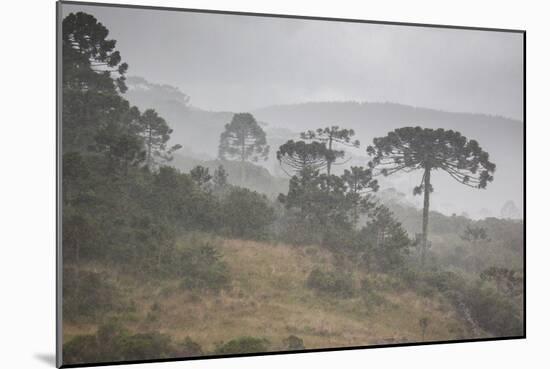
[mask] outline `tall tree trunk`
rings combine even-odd
[[[147,166],[150,171],[152,163],[151,161],[152,149],[152,130],[153,129],[149,128],[148,135],[147,154]]]
[[[246,136],[243,132],[243,136],[241,139],[241,153],[240,174],[240,184],[243,188],[244,186],[244,182],[245,172],[244,168],[246,157]]]
[[[422,236],[421,265],[424,266],[426,256],[426,252],[428,247],[428,228],[430,196],[430,191],[431,187],[430,180],[430,169],[428,166],[425,170],[424,179],[424,196],[423,213]]]
[[[331,188],[331,165],[332,163],[331,158],[328,158],[327,163],[327,192],[329,192]],[[332,137],[329,137],[328,143],[328,147],[329,153],[332,153],[332,141],[333,143]]]
[[[332,163],[330,159],[328,160],[327,161],[327,174],[330,180],[331,169],[331,165]],[[328,147],[329,153],[332,153],[332,145],[333,141],[331,136],[328,141]]]

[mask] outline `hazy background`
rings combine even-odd
[[[108,27],[124,59],[130,66],[129,75],[143,77],[129,81],[128,99],[141,108],[153,107],[165,116],[174,129],[174,139],[185,145],[184,156],[196,158],[215,158],[218,137],[233,112],[250,111],[263,123],[272,147],[271,158],[264,165],[272,175],[281,176],[273,157],[279,145],[303,130],[335,124],[356,130],[363,145],[361,150],[353,151],[355,165],[366,165],[364,148],[374,138],[400,126],[417,125],[458,130],[470,138],[477,139],[497,166],[495,180],[486,190],[478,191],[459,184],[440,172],[434,175],[433,208],[447,214],[467,212],[471,217],[500,216],[503,205],[511,200],[521,212],[523,205],[523,143],[522,128],[523,100],[523,45],[522,34],[303,20],[65,5],[64,13],[81,10],[93,14]],[[406,201],[418,204],[421,199],[410,195],[420,176],[389,177],[384,183],[406,194]],[[190,96],[190,105],[186,103],[183,94]]]

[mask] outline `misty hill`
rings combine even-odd
[[[352,160],[345,165],[364,165],[368,162],[364,147],[372,142],[372,138],[384,135],[389,131],[399,127],[415,125],[426,127],[458,130],[467,137],[478,141],[484,149],[490,153],[490,158],[496,165],[495,181],[489,185],[487,190],[475,191],[460,185],[441,173],[434,173],[435,189],[433,200],[433,208],[447,214],[467,212],[472,218],[483,218],[489,216],[500,216],[503,204],[510,200],[516,204],[518,211],[513,215],[521,214],[523,207],[522,191],[523,185],[523,131],[522,122],[502,117],[478,114],[446,112],[391,103],[327,102],[314,102],[299,104],[272,106],[251,111],[266,131],[268,143],[271,147],[269,158],[266,162],[258,163],[276,177],[288,178],[280,168],[275,157],[278,147],[289,139],[296,139],[301,131],[332,125],[354,129],[363,146],[352,153]],[[183,145],[186,153],[202,160],[214,160],[217,156],[219,137],[225,126],[232,118],[233,112],[206,111],[193,106],[189,97],[175,87],[151,83],[140,77],[129,77],[127,82],[129,89],[125,97],[141,109],[154,108],[163,116],[174,130],[171,141]],[[418,198],[411,197],[412,190],[418,180],[413,174],[382,179],[383,186],[397,188],[418,204]],[[335,166],[335,173],[340,169]]]
[[[471,272],[478,273],[491,266],[522,268],[522,257],[524,248],[523,221],[516,219],[498,219],[493,216],[478,220],[473,220],[463,215],[454,214],[449,216],[437,211],[430,211],[429,233],[432,244],[430,252],[433,257],[438,259],[438,263],[453,268],[460,268]],[[422,210],[416,207],[406,199],[406,195],[390,187],[376,194],[377,199],[391,210],[396,218],[400,222],[411,238],[415,239],[415,234],[420,234],[422,227]],[[461,236],[467,228],[472,226],[484,228],[487,232],[489,239],[479,244],[471,244],[462,239]]]
[[[272,106],[256,110],[253,113],[257,119],[264,121],[270,125],[290,129],[296,132],[331,125],[337,125],[355,130],[357,138],[365,145],[371,143],[373,138],[381,136],[394,129],[405,126],[420,126],[428,128],[439,128],[457,130],[467,137],[477,140],[496,162],[498,172],[507,171],[511,168],[522,168],[523,138],[523,127],[521,122],[503,117],[478,114],[447,112],[392,103],[346,102],[313,102],[300,104]]]
[[[195,157],[175,154],[173,161],[169,164],[184,172],[188,172],[198,165],[208,168],[211,174],[222,164],[228,175],[228,183],[248,188],[264,194],[271,198],[275,198],[280,193],[286,193],[288,186],[288,179],[276,177],[272,176],[269,171],[261,166],[246,162],[242,164],[236,161],[221,160],[217,159],[213,160],[201,160]]]
[[[211,158],[216,158],[219,138],[225,124],[230,121],[233,113],[229,112],[215,112],[202,110],[190,105],[190,98],[176,87],[151,83],[142,77],[127,77],[128,90],[125,95],[128,100],[142,110],[153,108],[165,119],[174,131],[171,138],[171,142],[181,144],[186,148],[203,155],[207,155]]]
[[[271,106],[253,111],[254,117],[271,125],[288,129],[297,132],[332,125],[354,129],[362,144],[361,150],[353,152],[354,158],[348,165],[365,165],[367,161],[364,150],[366,145],[370,144],[373,138],[383,136],[393,129],[405,126],[420,126],[428,128],[439,128],[457,130],[468,138],[477,140],[496,165],[495,181],[482,191],[474,191],[458,184],[444,174],[436,172],[434,176],[435,190],[433,200],[433,208],[448,214],[467,212],[472,218],[484,218],[490,216],[501,216],[501,209],[504,203],[509,200],[517,204],[517,209],[511,217],[520,218],[523,207],[522,191],[523,185],[523,127],[522,122],[504,117],[479,114],[447,112],[392,103],[346,102],[312,102],[310,103]],[[418,205],[418,197],[411,197],[412,188],[419,182],[418,172],[383,179],[383,187],[395,187],[406,194],[410,201],[415,201]]]

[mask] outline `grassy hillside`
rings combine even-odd
[[[267,350],[286,350],[285,339],[292,335],[299,337],[307,348],[367,345],[396,342],[421,341],[423,334],[418,321],[426,316],[430,320],[423,339],[428,341],[468,338],[486,335],[478,330],[474,332],[470,324],[439,294],[423,296],[403,286],[400,280],[385,274],[367,274],[349,265],[343,266],[327,251],[316,246],[299,247],[280,244],[275,245],[251,241],[210,239],[216,244],[229,268],[231,279],[231,288],[219,293],[196,292],[182,289],[177,280],[141,280],[113,268],[90,264],[86,268],[100,273],[120,294],[119,300],[132,306],[122,313],[112,312],[100,320],[84,323],[64,322],[64,341],[68,342],[77,335],[93,334],[99,325],[113,318],[131,332],[153,331],[168,335],[176,342],[181,342],[187,337],[198,343],[205,352],[212,352],[224,342],[243,336],[253,336],[266,340]],[[316,292],[307,287],[306,281],[312,269],[332,270],[337,266],[351,271],[355,294],[348,298],[336,298]],[[360,280],[366,278],[370,283],[368,293],[360,289]]]

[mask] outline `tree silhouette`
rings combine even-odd
[[[376,266],[382,270],[390,270],[402,265],[405,257],[408,253],[411,242],[401,224],[395,218],[392,212],[385,205],[377,205],[371,202],[368,211],[369,219],[365,227],[362,228],[359,234],[364,248],[362,258],[368,270],[370,271],[373,259],[377,260]]]
[[[227,172],[223,166],[224,165],[219,165],[217,169],[214,171],[213,178],[212,180],[216,189],[224,189],[228,184],[228,176]]]
[[[349,169],[344,170],[344,173],[341,177],[347,187],[347,196],[350,201],[352,208],[352,217],[354,225],[356,225],[358,221],[361,206],[368,208],[368,193],[375,192],[379,189],[378,180],[373,179],[372,170],[364,167],[353,166]]]
[[[225,125],[225,131],[220,135],[219,154],[220,159],[236,159],[242,161],[253,161],[266,160],[269,152],[269,147],[266,140],[266,135],[251,113],[239,113],[234,115],[230,123]]]
[[[431,172],[441,170],[447,173],[454,179],[464,185],[480,189],[486,188],[487,184],[493,180],[492,174],[495,170],[495,164],[489,161],[489,154],[483,151],[476,140],[469,140],[457,131],[416,127],[403,127],[390,132],[384,137],[375,138],[372,145],[367,148],[367,153],[373,158],[369,164],[371,168],[377,168],[381,174],[387,176],[402,171],[407,173],[416,170],[423,170],[422,182],[414,189],[413,194],[424,194],[422,237],[422,264],[424,263],[426,250],[428,246],[428,233],[429,195],[433,190],[431,183]]]
[[[468,225],[460,237],[465,241],[472,243],[473,245],[477,245],[480,242],[484,241],[487,242],[491,239],[488,237],[486,228],[473,226]]]
[[[209,169],[200,165],[196,165],[189,173],[190,175],[192,180],[201,188],[205,188],[205,187],[210,181],[213,177],[209,174]]]
[[[121,62],[121,57],[119,52],[115,50],[116,41],[107,39],[109,31],[91,15],[81,12],[68,14],[64,19],[62,25],[62,64],[63,70],[62,77],[63,105],[62,114],[63,128],[62,132],[63,152],[75,151],[86,152],[93,148],[99,130],[109,126],[107,135],[112,135],[116,125],[120,125],[129,114],[130,106],[118,93],[127,90],[123,79],[129,65]],[[117,127],[117,133],[127,134]],[[115,141],[114,136],[110,141]]]
[[[316,171],[326,168],[329,162],[333,158],[333,154],[329,151],[324,143],[316,142],[307,143],[303,141],[298,141],[290,140],[278,148],[279,149],[276,154],[277,159],[286,173],[285,167],[298,174],[302,172],[307,168]]]
[[[223,160],[228,159],[236,159],[241,162],[240,173],[240,179],[242,185],[244,182],[244,161],[251,161],[256,162],[260,160],[267,160],[270,148],[267,144],[266,135],[264,131],[250,113],[236,113],[233,117],[230,123],[226,124],[224,132],[220,135],[219,152],[219,158]]]
[[[345,154],[343,150],[336,150],[335,146],[338,144],[350,147],[359,147],[360,143],[359,140],[352,141],[351,138],[355,135],[355,131],[352,129],[347,129],[336,126],[330,126],[332,127],[319,128],[314,131],[312,130],[300,133],[301,140],[309,140],[323,142],[327,145],[327,149],[331,154],[327,166],[327,173],[330,177],[330,171],[332,164],[336,164],[336,160],[339,158],[343,158]]]
[[[63,19],[62,28],[63,62],[63,79],[64,85],[71,84],[73,88],[83,89],[110,90],[115,86],[122,92],[126,91],[125,79],[124,75],[128,67],[127,63],[121,63],[121,57],[119,51],[114,50],[117,41],[106,39],[109,33],[108,29],[93,16],[84,12],[71,13]],[[119,76],[114,79],[110,75],[114,72]]]
[[[335,163],[338,158],[343,158],[345,154],[343,150],[336,150],[335,147],[337,144],[355,148],[359,147],[360,143],[358,140],[352,141],[352,137],[356,134],[353,129],[344,129],[337,126],[330,126],[332,127],[320,128],[314,131],[310,130],[301,133],[301,138],[305,140],[318,141],[326,144],[328,151],[330,155],[327,159],[327,173],[330,177],[331,171],[331,166]]]
[[[167,143],[173,130],[168,125],[164,119],[158,115],[156,111],[152,109],[147,109],[141,116],[139,120],[141,127],[141,134],[144,139],[146,150],[146,164],[149,169],[153,169],[159,159],[167,161],[173,160],[171,154],[175,151],[181,148],[181,145],[175,145],[171,148],[167,148]]]

